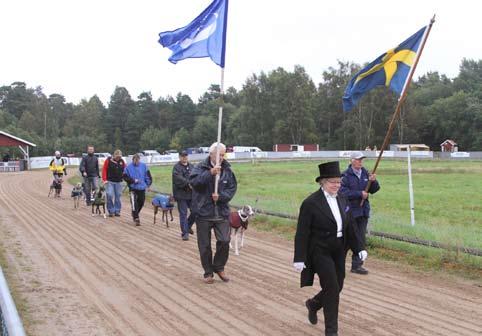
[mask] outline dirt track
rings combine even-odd
[[[214,285],[203,285],[195,236],[188,242],[181,242],[177,222],[172,223],[170,229],[152,223],[152,210],[149,206],[141,213],[142,227],[132,227],[126,201],[121,219],[93,217],[85,206],[75,211],[69,197],[70,187],[66,185],[63,200],[46,198],[51,175],[44,171],[38,172],[0,174],[0,238],[7,252],[7,259],[12,268],[19,295],[25,299],[30,321],[27,329],[31,335],[322,335],[322,312],[319,325],[313,327],[307,322],[304,300],[319,288],[299,289],[298,275],[291,269],[292,243],[270,235],[249,230],[245,247],[240,256],[231,255],[226,270],[233,280],[226,285],[217,279]],[[340,316],[340,335],[482,335],[482,288],[471,282],[401,270],[392,264],[371,259],[367,264],[371,272],[368,276],[356,276],[348,273],[341,299]]]

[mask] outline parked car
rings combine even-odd
[[[167,150],[163,152],[163,155],[177,154],[179,152],[176,150]]]
[[[112,156],[110,153],[106,152],[102,152],[98,153],[94,153],[94,154],[97,158],[102,159],[102,158],[105,159]],[[82,157],[87,156],[87,153],[82,153]]]
[[[145,156],[154,156],[161,155],[158,151],[154,150],[144,150],[139,153],[141,153]]]
[[[200,153],[209,153],[209,147],[199,147],[200,151]]]
[[[185,151],[189,154],[199,154],[204,152],[200,149],[202,148],[196,147],[192,147],[194,148],[186,148]]]

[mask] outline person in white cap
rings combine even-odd
[[[357,227],[356,231],[364,246],[366,242],[365,238],[370,211],[369,194],[374,194],[381,188],[374,174],[370,174],[363,166],[363,160],[365,157],[361,151],[353,151],[350,156],[351,162],[346,170],[342,174],[342,184],[339,192],[349,200],[349,205],[356,223]],[[363,267],[363,260],[353,250],[351,272],[358,274],[368,274],[368,270]],[[371,182],[370,188],[366,192],[365,190],[370,180]]]
[[[55,151],[55,156],[51,161],[49,165],[50,172],[51,171],[52,171],[54,178],[54,179],[57,183],[63,175],[67,175],[67,172],[65,164],[66,164],[65,160],[61,157],[61,155],[60,151]]]

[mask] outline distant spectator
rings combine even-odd
[[[5,153],[2,159],[3,162],[9,162],[10,158],[10,156],[8,152],[6,153]]]

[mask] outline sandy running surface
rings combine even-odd
[[[226,270],[232,280],[223,284],[218,278],[213,285],[204,285],[195,236],[188,242],[181,242],[177,220],[168,229],[159,223],[154,226],[152,208],[148,205],[141,213],[142,227],[132,226],[127,201],[121,218],[90,217],[90,210],[83,205],[75,211],[70,196],[70,186],[65,184],[63,200],[47,198],[50,175],[47,171],[33,172],[0,174],[0,236],[18,293],[26,302],[29,319],[28,334],[34,335],[323,335],[323,321],[321,311],[319,324],[315,326],[308,324],[304,302],[319,287],[299,289],[299,275],[291,270],[293,244],[270,234],[248,230],[245,247],[239,257],[231,254]],[[367,264],[371,272],[367,277],[348,273],[341,299],[340,316],[340,335],[482,335],[482,288],[475,283],[451,278],[413,272],[390,263],[372,259]]]

